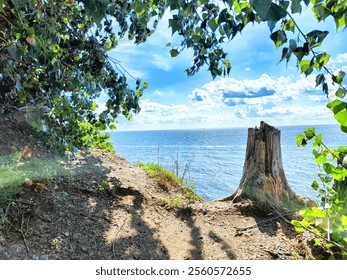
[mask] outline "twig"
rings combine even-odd
[[[15,226],[14,227],[15,230],[20,233],[22,237],[27,250],[28,255],[30,252],[30,251],[27,241],[26,236],[26,232],[24,232],[24,223],[25,219],[24,218],[22,214],[22,216],[21,224],[20,228],[19,228]],[[28,225],[30,217],[27,222],[27,228],[28,230]]]
[[[117,238],[120,232],[123,228],[125,224],[127,221],[127,219],[125,219],[122,225],[117,232],[115,236],[115,240]],[[115,249],[115,242],[113,242],[112,249],[114,258],[116,258]]]
[[[239,232],[240,231],[245,231],[256,227],[261,224],[269,222],[275,220],[279,218],[281,218],[281,216],[276,216],[272,218],[269,218],[269,219],[259,222],[258,222],[250,226],[242,228],[239,228],[235,229]]]
[[[19,200],[17,200],[16,203],[25,204],[23,205],[37,206],[37,204],[34,204],[32,203]]]
[[[307,37],[300,28],[299,26],[293,17],[288,11],[287,14],[291,19],[293,21],[299,32],[304,38],[306,42],[308,42]],[[321,67],[331,76],[333,77],[335,76],[330,69],[325,66]],[[317,54],[312,48],[311,51],[313,55],[314,58],[317,58]],[[347,91],[346,87],[345,87],[341,84],[339,84],[340,87],[346,91]]]

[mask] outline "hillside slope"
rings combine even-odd
[[[183,190],[173,184],[165,189],[155,178],[151,178],[138,166],[130,163],[114,154],[94,149],[87,152],[80,151],[75,158],[61,160],[62,171],[51,178],[23,184],[22,189],[17,198],[6,211],[8,221],[0,234],[0,259],[230,259],[277,259],[312,258],[305,236],[296,234],[288,223],[279,216],[262,212],[248,201],[237,204],[226,202],[201,202],[189,203]],[[34,158],[46,159],[53,156],[35,137],[35,133],[23,128],[16,130],[16,125],[11,124],[11,134],[5,133],[7,124],[3,123],[0,129],[0,150],[2,154],[11,153],[27,145],[33,152],[30,159],[21,161],[22,169]],[[38,184],[45,185],[42,189],[37,188]]]

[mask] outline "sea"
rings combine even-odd
[[[229,196],[238,188],[242,175],[247,142],[248,128],[224,128],[222,129],[167,130],[145,131],[116,131],[111,133],[111,138],[117,154],[132,163],[154,163],[163,166],[183,178],[188,186],[193,186],[198,194],[208,201],[223,198]],[[297,147],[295,139],[297,134],[301,133],[311,126],[284,126],[279,128],[281,132],[281,145],[283,165],[287,180],[291,188],[299,194],[317,201],[317,194],[311,187],[312,182],[318,179],[319,167],[315,162],[310,142],[306,147]],[[341,132],[339,126],[333,125],[315,125],[316,134],[322,133],[324,144],[332,148],[336,148],[341,145],[347,146],[346,134]]]

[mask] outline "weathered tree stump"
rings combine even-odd
[[[247,146],[242,178],[239,186],[235,193],[223,200],[238,202],[244,199],[249,199],[264,206],[268,206],[284,208],[290,210],[297,210],[308,204],[306,200],[292,191],[288,184],[283,167],[280,140],[280,130],[261,121],[260,128],[249,128]]]

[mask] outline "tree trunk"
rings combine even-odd
[[[262,205],[284,208],[292,210],[298,210],[308,203],[301,197],[294,193],[288,185],[282,163],[282,158],[280,140],[280,130],[267,124],[262,121],[259,128],[249,128],[247,146],[242,178],[239,187],[234,194],[223,200],[230,200],[234,202],[238,202],[242,199],[250,199]]]

